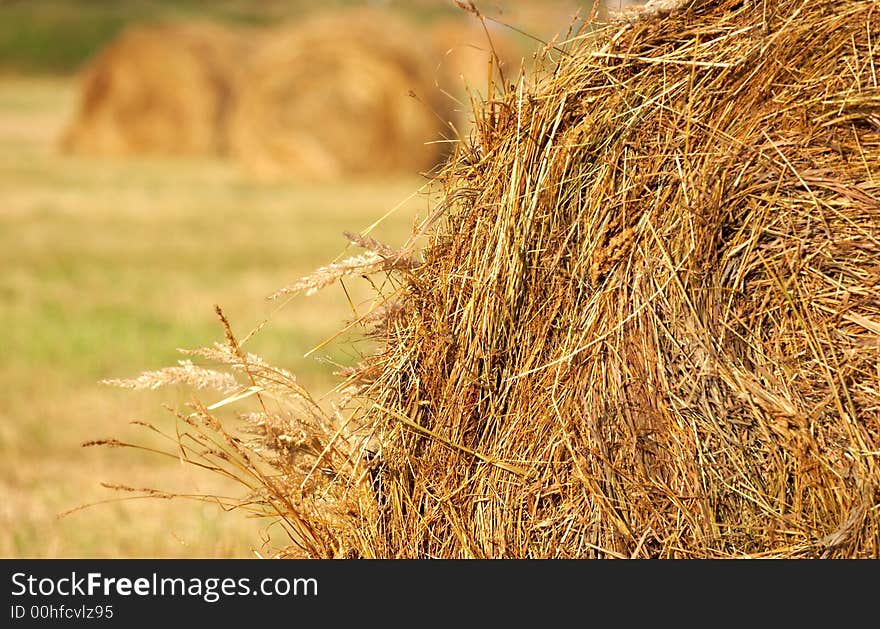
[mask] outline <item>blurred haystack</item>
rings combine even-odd
[[[431,242],[425,251],[394,250],[364,236],[350,236],[367,253],[329,266],[281,292],[311,292],[348,275],[386,274],[374,307],[360,320],[384,346],[351,372],[346,391],[355,398],[346,410],[325,414],[289,375],[245,354],[227,327],[227,343],[194,353],[241,374],[237,390],[260,397],[261,410],[248,416],[259,438],[253,455],[203,405],[193,407],[185,456],[227,469],[253,469],[244,506],[277,514],[294,542],[288,554],[312,556],[406,557],[880,557],[880,158],[880,89],[877,78],[880,14],[873,0],[766,0],[757,11],[740,0],[709,0],[689,8],[654,11],[609,26],[599,39],[575,41],[535,87],[523,86],[483,111],[479,146],[461,147],[442,174],[447,197],[426,229]]]
[[[62,141],[62,149],[74,152],[113,156],[148,153],[193,155],[218,153],[225,150],[225,127],[235,89],[237,70],[247,45],[247,38],[240,32],[216,24],[189,23],[179,24],[134,26],[124,31],[100,53],[83,71],[81,96],[75,116]]]
[[[290,176],[313,179],[333,179],[345,176],[393,173],[417,174],[438,164],[447,148],[438,142],[445,127],[447,103],[440,99],[434,86],[432,54],[419,30],[394,14],[377,10],[322,12],[301,22],[274,28],[259,40],[246,69],[230,131],[234,153],[256,175],[269,179]]]

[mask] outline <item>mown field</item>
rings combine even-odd
[[[223,306],[237,334],[244,335],[267,316],[272,322],[250,342],[249,349],[296,373],[316,393],[330,389],[335,363],[347,364],[355,358],[332,345],[305,359],[303,355],[341,327],[351,312],[345,294],[338,286],[312,297],[297,298],[280,309],[265,296],[344,252],[343,230],[360,230],[402,201],[402,206],[374,233],[392,244],[402,242],[428,206],[419,178],[334,185],[262,184],[249,181],[232,165],[218,161],[135,159],[114,162],[60,155],[54,146],[74,104],[75,88],[72,79],[7,78],[0,80],[0,411],[0,557],[249,557],[259,548],[268,523],[222,512],[216,505],[182,501],[140,500],[116,501],[57,518],[57,514],[81,504],[119,497],[100,482],[223,494],[239,491],[174,460],[128,449],[81,448],[80,442],[107,436],[152,444],[144,430],[128,424],[131,419],[146,420],[173,430],[174,420],[159,404],[184,405],[191,392],[179,388],[146,394],[99,385],[100,379],[132,376],[170,364],[182,357],[175,348],[197,347],[223,338],[213,313],[213,303]]]

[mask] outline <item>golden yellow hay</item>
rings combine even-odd
[[[115,156],[134,154],[213,154],[225,151],[225,119],[231,107],[238,66],[247,40],[241,33],[216,24],[200,23],[141,25],[125,30],[92,60],[83,71],[81,93],[75,115],[62,139],[62,149],[72,152]]]
[[[352,10],[315,15],[301,22],[276,27],[262,36],[249,60],[231,126],[233,153],[254,173],[263,178],[294,177],[313,179],[332,179],[347,176],[399,173],[417,174],[438,164],[447,148],[438,142],[449,117],[443,110],[449,106],[437,96],[433,78],[433,55],[425,46],[419,30],[391,13],[369,10]]]

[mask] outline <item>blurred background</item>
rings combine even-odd
[[[489,76],[513,82],[537,49],[591,14],[592,2],[500,0],[475,3],[485,15],[517,28],[486,21],[492,44],[479,21],[451,1],[321,2],[266,0],[0,0],[0,458],[0,557],[252,557],[273,534],[266,521],[221,512],[217,505],[186,501],[123,500],[101,482],[195,493],[235,494],[237,490],[174,460],[131,449],[81,448],[81,442],[104,437],[149,444],[151,437],[129,421],[147,421],[173,430],[174,418],[159,405],[183,406],[189,391],[128,392],[99,384],[101,379],[133,377],[184,358],[175,348],[198,348],[223,338],[212,307],[219,303],[240,337],[268,318],[271,322],[248,342],[248,350],[296,373],[307,388],[319,395],[331,389],[334,370],[357,359],[342,343],[323,345],[351,316],[358,289],[333,288],[282,305],[265,297],[336,257],[346,249],[342,231],[361,231],[388,214],[372,234],[393,246],[402,244],[432,206],[427,174],[441,166],[456,138],[470,133],[469,100],[490,94]],[[611,0],[595,10],[600,19],[625,3]],[[109,501],[59,518],[63,511],[100,501]],[[489,62],[492,47],[500,64]]]

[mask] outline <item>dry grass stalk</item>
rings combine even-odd
[[[598,37],[573,38],[535,86],[524,84],[481,112],[479,145],[461,148],[442,175],[447,194],[442,220],[431,227],[422,265],[405,271],[383,270],[398,287],[374,332],[384,349],[365,358],[346,383],[360,392],[350,407],[329,417],[310,410],[284,420],[284,435],[303,427],[307,473],[280,454],[258,463],[238,452],[241,474],[251,474],[255,502],[273,507],[291,526],[291,555],[388,557],[880,557],[880,170],[880,85],[877,77],[880,12],[871,0],[767,0],[759,11],[738,0],[717,0],[612,24]],[[222,435],[223,428],[199,408],[199,419]],[[273,476],[254,474],[264,462]]]
[[[189,360],[181,360],[176,367],[169,367],[154,371],[145,372],[136,378],[132,379],[108,379],[101,382],[103,384],[138,390],[155,390],[165,386],[176,384],[184,384],[192,388],[201,389],[210,389],[221,392],[230,393],[240,388],[240,384],[232,374],[204,368],[195,365]]]

